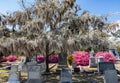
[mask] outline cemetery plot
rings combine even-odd
[[[111,69],[115,70],[115,66],[113,62],[100,62],[98,65],[98,72],[100,73],[104,73],[105,70],[111,70]]]

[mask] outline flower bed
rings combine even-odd
[[[0,60],[2,62],[6,62],[7,61],[7,57],[3,56],[2,56]]]
[[[38,55],[37,58],[37,62],[40,63],[44,62],[45,61],[45,57],[41,55]]]
[[[48,59],[49,61],[49,63],[57,63],[58,61],[58,55],[50,55]]]
[[[73,54],[73,60],[77,65],[84,66],[88,66],[89,64],[89,60],[90,54],[88,52],[82,51],[75,51]]]
[[[105,62],[116,62],[116,59],[111,53],[107,52],[99,52],[95,54],[95,56],[96,58],[101,57],[103,57]]]
[[[13,62],[17,60],[17,57],[14,55],[9,55],[7,58],[7,59],[9,62]]]

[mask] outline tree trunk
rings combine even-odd
[[[49,55],[49,43],[47,41],[46,46],[46,72],[49,72],[49,63],[48,59]]]

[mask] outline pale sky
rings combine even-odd
[[[109,13],[120,12],[120,0],[76,0],[76,3],[79,4],[82,10],[79,12],[83,12],[81,11],[86,10],[90,11],[90,13],[98,15],[104,15]],[[17,10],[21,10],[21,8],[18,2],[19,1],[21,0],[0,0],[0,13],[4,13],[5,14],[7,12],[12,12]],[[113,21],[120,20],[120,14],[118,15],[116,15],[108,18],[108,21]],[[34,0],[32,0],[27,0],[27,2],[30,2]]]

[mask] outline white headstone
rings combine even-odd
[[[64,70],[63,68],[61,72],[60,83],[72,83],[72,71],[70,69],[66,68]]]
[[[40,71],[43,71],[42,69],[43,67],[42,63],[41,65],[35,64],[35,63],[28,63],[28,80],[27,80],[27,83],[33,83],[34,82],[34,83],[40,83],[43,82],[41,81],[41,73],[44,73]],[[44,70],[44,71],[46,71]]]
[[[17,72],[18,68],[18,66],[14,65],[13,66],[12,64],[11,69],[9,76],[9,79],[7,83],[20,83],[19,78],[19,76]]]
[[[96,59],[96,63],[98,64],[100,62],[104,62],[104,58],[102,56],[97,58]]]
[[[40,79],[41,74],[40,71],[40,66],[28,66],[28,79]]]
[[[116,70],[106,70],[104,73],[104,83],[118,83],[118,79]]]

